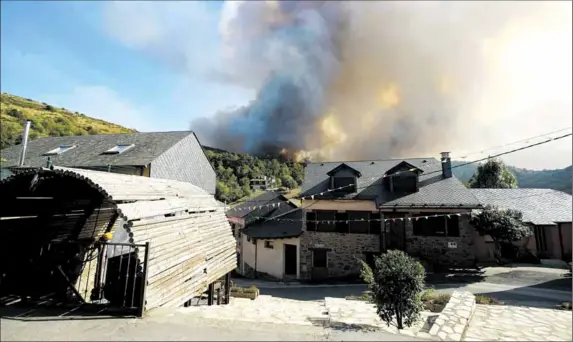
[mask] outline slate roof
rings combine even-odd
[[[441,162],[433,158],[408,158],[406,159],[374,160],[350,162],[346,161],[342,162],[308,163],[305,169],[305,176],[301,192],[301,196],[310,196],[328,190],[330,183],[327,173],[338,165],[343,163],[359,171],[362,175],[357,180],[357,191],[337,198],[346,199],[359,199],[375,201],[377,206],[384,208],[409,207],[437,207],[478,208],[480,204],[476,197],[454,176],[443,179]],[[403,162],[407,163],[422,170],[419,177],[419,191],[411,194],[398,196],[385,190],[382,183],[384,174]],[[336,197],[332,192],[316,196],[315,199],[326,199]]]
[[[77,147],[58,155],[49,156],[54,166],[76,167],[99,166],[146,166],[175,144],[191,134],[195,134],[191,131],[175,131],[173,132],[141,132],[129,134],[113,134],[55,137],[44,137],[29,141],[24,166],[33,167],[45,167],[48,157],[42,155],[63,145],[76,145]],[[17,166],[22,145],[15,145],[1,151],[2,158],[6,159],[6,162],[2,162],[2,167],[10,167]],[[134,147],[119,154],[101,154],[119,144],[124,145],[134,144]]]
[[[255,223],[243,229],[243,233],[252,238],[261,239],[276,239],[297,237],[302,234],[302,229],[303,209],[295,209],[279,217],[283,220],[268,220]],[[277,216],[273,216],[275,219]],[[288,221],[289,219],[293,221]]]
[[[489,205],[495,206],[504,209],[514,209],[522,212],[523,216],[523,221],[532,223],[536,225],[552,225],[559,222],[572,222],[573,202],[573,197],[569,194],[559,191],[551,189],[540,189],[519,188],[515,189],[469,189],[480,201],[484,206]]]
[[[237,217],[244,218],[246,225],[248,225],[253,222],[259,220],[260,217],[272,217],[286,213],[297,207],[280,193],[273,191],[265,191],[260,195],[245,201],[227,210],[226,215],[229,217]],[[276,203],[276,206],[271,205]],[[252,208],[256,206],[259,208]]]

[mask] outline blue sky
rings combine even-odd
[[[25,1],[1,1],[1,79],[2,91],[52,104],[131,127],[142,131],[181,130],[189,129],[189,121],[196,117],[212,115],[215,111],[247,103],[252,92],[215,82],[209,76],[208,70],[216,69],[221,41],[218,30],[221,2],[174,2],[169,4],[156,2],[50,1],[41,2]]]

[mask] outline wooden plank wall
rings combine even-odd
[[[236,257],[235,242],[228,222],[222,208],[211,212],[192,213],[169,217],[131,222],[128,228],[133,235],[133,242],[139,244],[150,242],[148,273],[148,283],[146,299],[146,310],[164,306],[169,307],[177,307],[181,306],[192,297],[202,294],[210,284],[236,268]],[[139,260],[144,261],[144,251],[142,247],[139,252]]]

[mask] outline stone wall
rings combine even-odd
[[[413,220],[406,221],[406,250],[408,254],[420,257],[425,260],[445,266],[455,266],[466,267],[473,266],[476,260],[474,246],[474,228],[469,224],[469,215],[461,215],[459,218],[459,237],[451,237],[439,236],[435,237],[429,236],[415,236],[413,233]],[[457,248],[448,248],[448,242],[456,242]]]
[[[322,248],[329,249],[327,266],[329,278],[342,278],[356,275],[359,275],[361,265],[359,260],[365,258],[364,252],[380,252],[380,235],[358,234],[348,234],[305,231],[300,239],[300,279],[307,280],[311,278],[312,270],[312,248]]]
[[[468,292],[454,291],[449,301],[443,310],[434,322],[429,331],[429,334],[438,338],[443,341],[460,341],[462,338],[474,312],[476,307],[475,296]]]

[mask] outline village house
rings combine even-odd
[[[176,131],[172,132],[146,132],[126,134],[93,135],[38,138],[30,141],[23,139],[23,144],[9,147],[1,151],[2,159],[2,173],[4,178],[19,170],[50,166],[48,165],[85,169],[187,182],[199,187],[211,194],[215,195],[216,179],[216,173],[206,156],[197,136],[191,131]],[[25,145],[25,153],[22,157],[22,149]]]
[[[266,191],[259,195],[240,203],[227,210],[226,214],[232,228],[233,234],[236,238],[237,264],[236,272],[247,277],[263,277],[281,279],[285,273],[290,276],[297,275],[298,265],[297,261],[298,251],[298,245],[291,247],[289,238],[294,237],[290,232],[283,232],[282,228],[276,228],[279,221],[266,219],[280,217],[296,210],[297,206],[280,193],[273,191]],[[301,226],[301,217],[299,217],[295,225]],[[285,254],[288,258],[288,266],[285,266]],[[299,229],[298,235],[303,232]],[[293,267],[293,257],[295,263]]]
[[[434,158],[418,158],[348,162],[310,163],[306,166],[301,195],[306,197],[301,206],[304,210],[302,232],[297,242],[300,246],[300,278],[316,280],[327,278],[341,278],[358,276],[360,269],[359,258],[371,263],[374,255],[392,249],[402,250],[431,264],[466,266],[474,265],[476,260],[474,245],[475,229],[469,225],[469,212],[482,206],[477,198],[452,174],[449,153],[443,153],[439,161]]]
[[[512,209],[522,212],[524,222],[532,228],[533,235],[515,244],[524,252],[533,254],[543,262],[547,259],[560,260],[570,262],[572,257],[572,229],[573,197],[569,194],[551,189],[471,189],[472,194],[476,196],[483,206],[492,206],[502,209]],[[494,251],[493,242],[489,236],[481,236],[476,239],[476,251],[479,261],[494,261]]]

